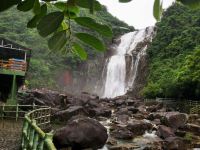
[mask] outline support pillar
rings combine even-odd
[[[12,86],[10,98],[7,100],[7,104],[10,105],[16,105],[17,103],[16,97],[17,91],[17,87],[16,76],[14,73],[13,77]]]

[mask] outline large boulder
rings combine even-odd
[[[72,106],[68,108],[69,109],[59,111],[55,113],[54,117],[52,118],[57,118],[61,121],[67,121],[72,117],[77,115],[81,115],[86,116],[88,115],[88,112],[81,106]]]
[[[133,134],[131,131],[126,128],[126,126],[117,126],[113,128],[115,129],[111,131],[111,136],[117,139],[121,139],[126,140],[132,139],[134,135]]]
[[[171,150],[187,150],[188,149],[183,139],[178,137],[169,137],[165,139],[164,149]]]
[[[160,125],[159,124],[158,129],[156,134],[160,137],[165,139],[169,137],[174,137],[175,135],[173,131],[170,127],[162,126],[164,125]]]
[[[107,117],[108,118],[109,116],[110,118],[112,113],[110,108],[102,107],[98,107],[89,109],[88,110],[90,117]]]
[[[188,115],[184,113],[174,112],[168,112],[164,115],[166,116],[163,116],[162,121],[162,123],[174,129],[178,129],[179,127],[183,126],[187,123],[188,117]]]
[[[98,149],[98,148],[102,148],[106,142],[108,137],[106,128],[97,121],[93,119],[89,118],[82,118],[78,119],[75,119],[69,122],[66,126],[62,128],[57,130],[54,135],[53,138],[54,145],[55,145],[57,149],[65,148],[68,147],[72,147],[72,150],[79,150],[87,148]]]
[[[196,135],[200,136],[200,126],[195,124],[188,124],[190,123],[187,124],[182,128],[184,131],[191,132]]]
[[[128,129],[135,135],[133,136],[137,136],[142,135],[146,132],[145,131],[151,130],[153,127],[154,126],[150,123],[143,120],[134,120],[130,123],[128,123],[127,128]]]

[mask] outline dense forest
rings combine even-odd
[[[148,78],[148,82],[146,86],[143,91],[144,96],[149,98],[162,97],[175,98],[198,99],[200,96],[200,10],[192,10],[185,7],[181,5],[175,4],[166,11],[163,15],[161,22],[157,23],[157,34],[148,50],[150,61],[149,67],[150,73]]]
[[[81,68],[77,67],[82,64],[87,62],[80,60],[80,58],[69,51],[67,52],[59,52],[53,51],[53,52],[48,49],[47,43],[47,39],[40,37],[36,29],[28,29],[26,26],[27,22],[32,18],[33,14],[31,11],[27,13],[20,12],[16,8],[12,8],[0,14],[0,36],[3,37],[32,49],[32,55],[29,70],[27,77],[26,84],[31,88],[40,88],[59,89],[56,79],[59,73],[67,70],[71,70],[75,72]],[[104,23],[112,27],[113,31],[114,37],[118,36],[126,32],[134,31],[134,28],[121,21],[114,17],[107,11],[106,7],[102,7],[104,8],[100,11],[96,12],[94,15],[90,14],[88,10],[84,9],[81,10],[81,16],[89,16],[95,19],[99,22]],[[84,46],[88,53],[88,60],[95,59],[104,53],[97,52],[89,47]],[[88,32],[92,32],[72,22],[72,26],[74,31],[78,31],[78,32],[86,30]],[[108,45],[113,39],[102,39]],[[51,8],[52,10],[57,9],[55,8]]]

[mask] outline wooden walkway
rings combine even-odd
[[[17,122],[14,120],[0,120],[0,150],[20,150],[21,137],[22,131],[21,133],[22,129],[22,125],[23,125],[22,121],[17,121]]]

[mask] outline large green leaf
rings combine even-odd
[[[126,3],[131,1],[133,0],[119,0],[119,2],[124,3]]]
[[[58,32],[53,35],[48,41],[48,46],[50,50],[55,50],[53,51],[60,50],[66,45],[67,41],[66,30],[64,30],[59,32]]]
[[[154,18],[158,21],[160,21],[161,17],[161,14],[162,10],[160,0],[156,0],[154,1],[153,12]]]
[[[199,9],[200,7],[200,0],[176,0],[178,1],[185,5],[186,5],[194,9]]]
[[[60,26],[57,30],[57,32],[64,30],[68,30],[69,28],[69,26],[65,21],[64,19]]]
[[[81,60],[86,60],[87,58],[87,53],[86,52],[79,44],[75,43],[74,43],[72,47],[73,52],[81,58]]]
[[[81,7],[84,8],[92,9],[91,8],[91,0],[76,0],[76,4]],[[93,1],[93,6],[92,6],[95,11],[100,11],[102,9],[101,5],[98,1],[94,0]]]
[[[101,41],[95,37],[89,34],[85,33],[76,33],[75,36],[80,40],[94,48],[99,51],[105,51],[105,45],[101,42],[103,41]]]
[[[54,6],[61,10],[65,11],[66,9],[67,11],[67,3],[65,2],[59,1],[55,3]]]
[[[50,13],[42,18],[37,26],[38,31],[41,36],[45,37],[49,35],[55,31],[57,30],[57,29],[61,24],[64,18],[64,13],[62,12],[56,11],[58,12],[54,12]]]
[[[49,2],[54,1],[58,1],[56,0],[40,0],[42,1]]]
[[[40,14],[36,15],[28,22],[27,27],[30,28],[35,28],[42,17],[46,15],[47,11],[47,5],[45,4],[44,3],[41,7],[41,9]]]
[[[0,3],[1,3],[0,6],[0,12],[5,10],[13,6],[14,5],[18,4],[21,0],[1,0]]]
[[[41,10],[40,4],[39,0],[35,0],[34,6],[33,9],[34,14],[37,14],[35,15],[40,14]]]
[[[73,20],[77,21],[75,22],[82,26],[89,28],[96,31],[102,35],[108,37],[112,37],[112,31],[110,27],[106,25],[104,25],[97,23],[96,22],[94,19],[87,17],[78,17]]]
[[[20,2],[17,7],[18,10],[26,12],[27,11],[31,10],[33,8],[35,1],[36,0],[27,0]]]
[[[30,28],[34,28],[38,25],[37,24],[41,18],[39,15],[35,15],[27,24],[27,27]]]

